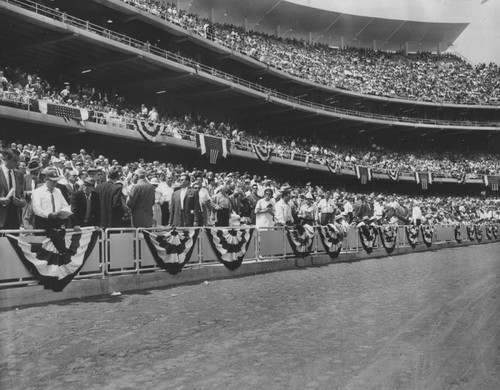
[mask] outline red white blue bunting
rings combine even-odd
[[[326,252],[333,258],[337,258],[341,251],[342,247],[343,238],[345,237],[345,233],[338,227],[334,224],[328,224],[324,226],[318,226],[318,230],[320,235],[321,241]]]
[[[340,163],[333,161],[327,160],[326,164],[330,172],[331,173],[335,175],[341,173]]]
[[[273,148],[260,146],[258,145],[252,144],[252,147],[259,160],[265,162],[269,161],[272,155]]]
[[[143,121],[135,120],[134,119],[134,123],[138,131],[144,139],[150,142],[157,142],[157,136],[163,132],[166,126],[158,123],[151,123]]]
[[[385,249],[387,253],[392,253],[396,245],[398,233],[398,225],[388,225],[384,226],[379,226],[379,232],[382,244]]]
[[[57,247],[49,236],[36,236],[18,237],[20,236],[7,235],[9,241],[23,263],[26,267],[39,281],[46,289],[50,289],[57,292],[63,290],[71,281],[81,269],[92,252],[99,236],[99,231],[93,227],[83,228],[79,231],[68,233],[64,230],[57,230],[60,239]]]
[[[314,227],[307,224],[301,226],[299,225],[295,227],[286,227],[286,234],[295,256],[303,258],[308,256],[311,253],[312,249],[314,234]]]
[[[406,235],[409,243],[412,248],[415,248],[418,240],[418,231],[419,233],[418,227],[414,225],[410,225],[405,227]]]
[[[462,241],[462,232],[461,225],[456,225],[454,228],[454,232],[455,240],[458,242],[456,243],[461,243]]]
[[[399,179],[400,173],[400,169],[388,169],[386,172],[390,179],[394,181],[400,180]]]
[[[485,228],[485,233],[488,240],[492,240],[493,236],[493,229],[491,225],[486,225]]]
[[[483,230],[482,225],[475,225],[474,228],[476,236],[477,241],[480,242],[482,241],[483,237]]]
[[[175,228],[167,232],[155,233],[144,230],[144,238],[158,266],[173,275],[178,274],[189,261],[193,252],[195,243],[199,234],[200,229],[178,230]]]
[[[497,239],[498,235],[498,227],[495,225],[493,225],[492,232],[494,238]]]
[[[367,225],[362,221],[357,227],[361,242],[363,247],[369,255],[373,250],[377,236],[378,232],[376,226],[371,224]]]
[[[227,229],[213,228],[206,228],[207,236],[215,252],[218,259],[224,266],[230,270],[234,270],[240,267],[241,264],[250,244],[254,229],[255,228],[231,228]]]
[[[474,225],[467,225],[466,228],[468,238],[470,241],[474,241],[475,239],[475,229]]]
[[[421,228],[422,235],[423,241],[427,247],[429,247],[433,244],[432,243],[434,232],[434,230],[432,226],[426,225],[422,225]]]

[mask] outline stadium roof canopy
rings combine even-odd
[[[404,50],[407,41],[409,51],[428,51],[435,52],[440,44],[440,50],[444,51],[450,47],[468,25],[468,23],[431,22],[363,16],[310,7],[281,0],[186,0],[178,2],[181,9],[185,9],[215,22],[245,26],[249,29],[274,34],[278,32],[280,36],[301,38],[306,40],[310,38],[314,42],[320,42],[338,47],[342,44],[350,46],[373,48],[375,39],[376,48],[389,51],[398,50]]]

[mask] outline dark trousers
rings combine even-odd
[[[327,225],[327,224],[332,222],[333,213],[321,213],[320,220],[320,224],[323,225]]]
[[[217,210],[217,221],[215,224],[215,226],[219,226],[224,227],[229,226],[229,221],[230,213],[229,209],[219,209],[221,210]]]
[[[164,202],[161,206],[160,204],[162,215],[161,225],[165,226],[169,224],[169,218],[170,214],[169,207],[169,202]]]
[[[4,225],[1,229],[7,230],[9,229],[16,230],[20,228],[21,223],[18,216],[18,208],[12,204],[7,205],[7,213]]]
[[[47,236],[52,242],[60,254],[65,254],[67,251],[65,241],[65,236],[66,232],[65,227],[65,221],[61,219],[46,219],[35,215],[34,226],[35,229],[45,229]]]

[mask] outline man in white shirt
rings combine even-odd
[[[318,202],[318,206],[319,224],[321,225],[325,225],[329,223],[333,222],[333,217],[336,207],[335,201],[331,197],[331,193],[328,191],[326,191],[322,199]]]
[[[45,179],[45,184],[33,191],[32,198],[33,213],[35,217],[34,224],[34,229],[45,229],[48,236],[60,254],[63,255],[67,253],[64,237],[65,235],[65,225],[68,219],[72,214],[71,209],[61,192],[56,186],[57,183],[61,178],[54,169],[47,169],[44,171]]]
[[[281,194],[281,199],[276,203],[275,208],[275,221],[276,225],[280,226],[291,225],[295,222],[292,215],[292,211],[289,203],[290,199],[290,192],[287,190],[283,190]]]

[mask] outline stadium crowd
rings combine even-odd
[[[500,105],[500,68],[494,63],[473,66],[455,55],[447,53],[437,55],[426,52],[415,53],[391,52],[352,47],[340,50],[321,44],[306,44],[306,41],[290,38],[280,38],[260,32],[254,31],[245,32],[242,28],[233,25],[213,23],[196,15],[179,9],[172,3],[149,0],[122,0],[122,1],[234,50],[250,56],[267,65],[315,83],[372,95],[423,101],[465,104],[477,104]]]
[[[258,176],[247,172],[216,172],[159,161],[148,162],[142,159],[119,165],[118,161],[102,155],[92,156],[83,149],[69,154],[57,151],[54,146],[44,147],[32,144],[9,143],[2,146],[2,162],[0,171],[5,177],[0,182],[0,205],[8,209],[8,219],[0,218],[3,229],[32,228],[47,228],[47,223],[63,223],[68,227],[82,226],[121,227],[181,226],[233,226],[243,224],[254,224],[258,227],[269,227],[277,225],[342,223],[345,227],[369,220],[377,224],[473,224],[500,220],[500,203],[497,199],[453,196],[415,196],[381,193],[359,194],[342,188],[328,188],[318,185],[283,182],[275,178]]]
[[[91,86],[85,85],[70,86],[68,82],[60,85],[49,82],[35,74],[8,67],[0,68],[0,100],[28,103],[39,100],[75,107],[84,108],[94,113],[92,120],[104,124],[108,121],[115,121],[132,123],[133,119],[159,123],[165,125],[163,134],[181,139],[195,140],[196,133],[201,133],[228,138],[235,149],[252,151],[252,144],[270,150],[275,156],[323,164],[327,161],[341,169],[354,169],[354,165],[365,165],[370,167],[373,172],[382,173],[397,169],[402,175],[417,172],[432,172],[435,177],[468,178],[476,178],[486,174],[498,174],[500,170],[500,160],[497,155],[473,150],[468,152],[448,150],[444,152],[438,149],[418,148],[412,144],[403,149],[400,144],[396,147],[377,145],[367,139],[362,145],[339,140],[313,139],[308,135],[271,135],[261,130],[243,129],[236,125],[228,122],[217,123],[201,116],[181,115],[163,112],[151,106],[131,104],[123,97],[117,96],[110,99],[107,94]]]

